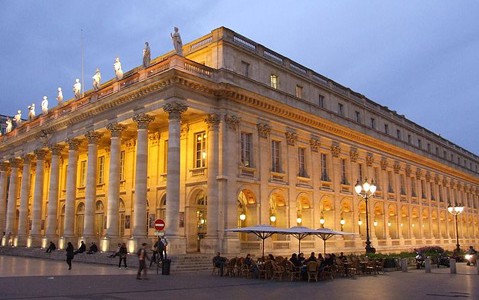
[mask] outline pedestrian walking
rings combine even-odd
[[[69,270],[71,270],[72,263],[71,265],[71,263],[75,255],[73,246],[71,242],[68,242],[66,250],[66,261],[69,267]]]
[[[141,280],[141,273],[143,270],[143,279],[145,280],[149,279],[147,277],[147,273],[146,260],[149,259],[146,248],[147,244],[148,243],[143,243],[141,248],[139,249],[137,253],[139,261],[139,268],[138,270],[136,279],[139,280]]]
[[[124,266],[125,269],[129,268],[127,266],[126,260],[127,256],[127,248],[125,243],[122,243],[120,247],[118,252],[119,258],[119,268],[121,268],[121,263],[123,260]]]

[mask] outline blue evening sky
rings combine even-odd
[[[103,83],[114,76],[112,65],[116,56],[120,57],[124,72],[140,65],[144,42],[149,41],[153,58],[173,49],[169,35],[174,26],[179,26],[184,44],[207,34],[214,28],[225,26],[383,105],[464,148],[479,155],[479,121],[479,96],[475,89],[479,88],[479,1],[467,0],[416,0],[391,1],[377,0],[308,1],[304,0],[209,1],[205,0],[184,1],[68,1],[0,0],[0,114],[14,115],[19,108],[26,118],[28,105],[35,103],[39,112],[43,95],[49,96],[50,107],[56,105],[56,87],[63,87],[65,99],[72,98],[72,86],[76,78],[81,78],[81,36],[83,31],[85,88],[91,89],[91,78],[97,67],[101,70]]]

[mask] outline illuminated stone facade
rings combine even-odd
[[[327,78],[226,28],[218,28],[209,34],[183,46],[183,57],[171,52],[153,60],[147,68],[139,67],[124,73],[123,79],[104,82],[100,89],[87,91],[80,99],[71,99],[0,137],[0,230],[6,232],[1,244],[36,247],[43,246],[51,239],[63,247],[67,241],[96,241],[103,250],[114,249],[117,242],[126,241],[132,252],[141,242],[155,239],[154,220],[160,218],[166,221],[166,234],[170,242],[170,253],[215,252],[234,254],[241,252],[260,253],[260,242],[252,236],[225,233],[223,229],[270,223],[270,215],[276,216],[275,226],[286,227],[301,225],[314,228],[325,227],[357,233],[359,235],[333,238],[328,244],[329,251],[364,252],[366,203],[354,193],[355,181],[374,178],[378,189],[369,206],[372,245],[380,252],[395,252],[425,245],[439,245],[452,250],[455,245],[455,223],[447,208],[448,202],[465,204],[465,211],[458,218],[459,239],[462,245],[477,245],[479,234],[478,193],[478,157],[390,110]],[[266,240],[266,251],[285,254],[297,250],[297,240],[282,235]],[[304,251],[322,251],[322,241],[308,237],[300,245]],[[243,222],[238,217],[243,213],[247,216]]]

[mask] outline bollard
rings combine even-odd
[[[408,263],[407,258],[403,258],[402,260],[401,258],[401,266],[402,272],[407,272],[408,268]]]
[[[428,256],[425,260],[425,272],[427,273],[431,273],[431,258],[429,257]]]
[[[457,273],[456,268],[456,260],[454,258],[450,258],[450,272],[451,274],[455,274]]]

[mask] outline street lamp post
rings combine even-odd
[[[371,246],[369,230],[369,226],[368,203],[368,199],[373,196],[376,190],[376,185],[374,184],[374,180],[371,180],[371,183],[370,184],[367,180],[367,178],[361,186],[358,179],[355,189],[356,194],[365,200],[366,208],[366,248],[365,246],[366,253],[374,253],[375,249]]]
[[[458,233],[458,223],[457,216],[463,212],[464,208],[464,206],[460,204],[452,205],[449,201],[448,208],[448,212],[454,215],[455,220],[456,238],[456,252],[459,253],[460,251],[460,247]]]

